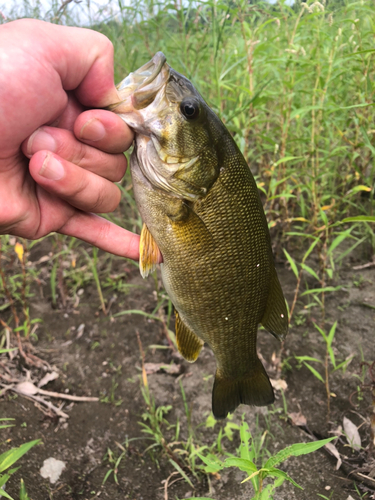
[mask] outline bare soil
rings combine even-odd
[[[226,422],[218,422],[213,429],[204,426],[211,409],[211,392],[216,361],[206,346],[195,364],[188,364],[169,348],[162,322],[137,314],[114,317],[119,311],[140,310],[151,314],[157,304],[154,279],[142,281],[135,266],[119,259],[116,265],[120,271],[126,270],[129,293],[118,296],[107,317],[100,311],[97,291],[94,285],[85,287],[77,308],[69,300],[66,306],[52,307],[50,287],[46,284],[35,285],[30,312],[32,318],[41,318],[43,322],[37,331],[38,340],[34,341],[35,353],[59,371],[59,378],[45,385],[46,390],[83,396],[98,396],[102,402],[74,403],[64,402],[63,409],[70,417],[65,420],[46,415],[30,400],[7,391],[0,403],[0,416],[15,417],[15,426],[1,431],[2,450],[39,438],[44,444],[34,447],[19,463],[22,468],[7,482],[7,492],[17,499],[22,476],[31,500],[100,499],[161,500],[204,496],[219,500],[239,500],[252,498],[251,482],[241,483],[246,474],[229,468],[220,476],[205,477],[202,473],[199,480],[185,470],[194,488],[182,479],[165,489],[165,481],[175,471],[165,452],[158,446],[146,450],[154,441],[147,440],[140,424],[146,406],[141,390],[141,359],[137,335],[138,331],[144,349],[146,362],[182,365],[180,376],[160,372],[148,375],[150,390],[157,406],[173,406],[165,418],[173,425],[179,419],[181,426],[180,440],[188,439],[188,427],[180,385],[184,388],[197,443],[212,445]],[[255,437],[267,430],[266,448],[271,454],[293,443],[328,437],[342,425],[344,415],[358,425],[364,450],[354,453],[342,435],[336,445],[347,463],[336,470],[336,460],[324,449],[309,455],[287,460],[281,467],[305,490],[299,490],[289,483],[285,483],[274,498],[306,500],[321,498],[318,494],[333,500],[352,498],[375,498],[375,479],[355,483],[352,470],[369,462],[368,447],[370,438],[371,390],[363,386],[358,399],[362,358],[369,363],[375,360],[374,336],[375,318],[375,266],[353,271],[354,266],[365,263],[369,256],[360,253],[342,266],[333,283],[344,288],[325,297],[326,329],[339,320],[333,346],[336,358],[341,361],[354,356],[345,373],[339,370],[331,375],[331,415],[327,422],[327,399],[324,385],[304,366],[299,368],[294,356],[308,355],[324,361],[326,348],[313,322],[322,323],[319,307],[306,309],[309,299],[306,295],[298,301],[294,320],[282,354],[284,362],[281,374],[276,371],[280,349],[278,342],[265,331],[259,331],[259,349],[271,377],[286,380],[285,402],[279,389],[275,405],[267,409],[241,406],[236,412],[233,421],[239,422],[243,413]],[[53,485],[39,473],[44,460],[50,457],[65,461],[66,467],[58,482]],[[292,272],[281,262],[277,270],[288,302],[292,303],[296,281]],[[102,484],[107,471],[113,467],[108,460],[108,448],[118,457],[125,450],[117,472],[118,485],[113,474]],[[17,369],[23,378],[29,372],[35,383],[42,378],[44,370],[19,362]],[[223,438],[222,447],[233,454],[240,443],[236,432],[233,441]],[[306,426],[295,426],[288,414],[299,411],[307,418]],[[166,435],[172,443],[174,431],[165,426]],[[323,366],[312,363],[324,377]],[[31,253],[30,260],[36,260],[41,256]],[[179,478],[177,474],[170,478],[170,483]],[[112,291],[104,295],[109,302]],[[150,348],[158,344],[165,349]],[[54,399],[57,406],[64,401]]]

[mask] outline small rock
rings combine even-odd
[[[51,484],[55,484],[58,480],[62,472],[66,468],[65,462],[56,459],[51,457],[43,461],[43,466],[40,470],[40,473],[43,478],[49,478]]]

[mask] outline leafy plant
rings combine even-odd
[[[223,460],[219,459],[217,455],[211,454],[204,456],[200,453],[199,456],[205,465],[203,467],[206,473],[217,473],[226,468],[235,467],[247,474],[247,477],[241,483],[251,481],[253,486],[255,495],[251,500],[271,500],[276,489],[286,480],[290,482],[296,487],[302,489],[287,473],[276,467],[292,456],[298,456],[311,453],[317,450],[335,438],[330,438],[314,442],[294,444],[278,452],[274,455],[268,458],[260,467],[256,464],[259,451],[254,448],[252,435],[246,422],[242,421],[240,428],[240,432],[241,444],[238,452],[238,456],[231,455]],[[275,478],[273,484],[265,484],[265,480],[269,478]]]
[[[34,446],[42,442],[38,439],[21,445],[17,448],[13,448],[5,452],[0,455],[0,497],[4,497],[10,500],[15,500],[3,489],[12,474],[14,474],[20,467],[11,468],[18,460]],[[20,496],[20,500],[28,500],[26,488],[21,478]],[[0,429],[10,427],[13,425],[8,423],[0,425]],[[0,418],[0,421],[6,421],[4,422],[15,420],[10,418]]]
[[[335,372],[341,369],[345,372],[348,365],[353,358],[353,355],[341,362],[337,362],[332,346],[332,344],[336,332],[337,320],[332,326],[328,334],[325,333],[323,329],[316,324],[314,325],[321,335],[325,343],[326,351],[325,360],[323,361],[313,357],[307,356],[294,356],[300,364],[304,364],[317,379],[325,385],[327,397],[327,418],[329,421],[330,413],[330,400],[331,396],[330,387],[330,375]],[[319,363],[324,365],[324,378],[310,363],[311,362]],[[331,361],[332,369],[328,368]]]

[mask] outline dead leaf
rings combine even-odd
[[[361,449],[361,439],[356,425],[346,417],[344,417],[343,422],[343,424],[344,432],[347,438],[347,440],[349,444],[353,449],[357,451]]]
[[[176,364],[172,364],[168,365],[161,363],[145,363],[144,366],[145,369],[147,374],[151,374],[155,373],[164,372],[173,375],[177,375],[181,373],[181,369],[182,369],[181,365]]]
[[[293,413],[289,413],[288,416],[291,420],[293,425],[300,426],[305,426],[307,423],[306,417],[300,412],[291,412]]]
[[[272,379],[270,379],[272,385],[275,390],[281,390],[285,391],[287,388],[288,387],[286,381],[282,379],[276,379],[278,380]]]
[[[325,447],[335,458],[337,458],[336,470],[338,470],[340,467],[342,463],[342,462],[340,454],[335,446],[330,442],[326,444]]]
[[[77,334],[75,340],[77,340],[81,338],[83,334],[85,328],[85,324],[83,322],[82,325],[81,323],[77,329]]]

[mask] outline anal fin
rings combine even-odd
[[[139,247],[140,255],[139,262],[140,272],[143,278],[146,278],[149,274],[155,270],[156,266],[160,261],[161,255],[160,251],[155,241],[146,224],[143,224],[140,239],[140,249]]]
[[[188,362],[195,362],[204,344],[204,342],[189,328],[185,324],[181,319],[177,311],[176,312],[176,322],[175,326],[176,330],[176,340],[179,352]]]
[[[284,296],[281,287],[275,267],[272,266],[270,281],[270,288],[266,308],[261,323],[265,329],[275,336],[278,340],[283,341],[287,335],[288,329],[288,314]]]
[[[252,366],[249,372],[238,378],[228,378],[218,370],[216,372],[212,396],[212,408],[213,414],[216,419],[225,419],[228,413],[232,413],[240,404],[244,404],[258,406],[265,406],[273,403],[275,399],[273,389],[267,374],[260,360],[257,358],[254,366]]]

